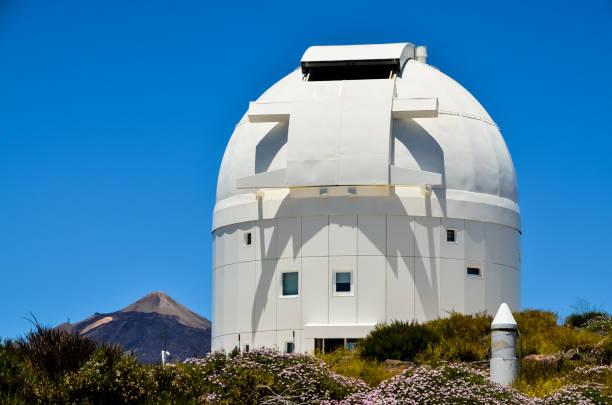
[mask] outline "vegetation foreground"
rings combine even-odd
[[[468,316],[456,314],[422,325],[398,322],[379,326],[352,352],[340,351],[315,355],[283,354],[269,350],[253,350],[248,353],[214,353],[203,359],[189,359],[180,364],[142,365],[115,346],[101,345],[85,337],[39,326],[23,338],[0,345],[0,404],[323,404],[554,404],[612,404],[612,367],[610,363],[610,316],[602,313],[586,314],[568,318],[565,326],[557,326],[555,314],[530,310],[515,314],[523,335],[524,354],[564,353],[564,357],[552,356],[544,361],[523,361],[522,378],[512,387],[504,387],[489,381],[487,368],[490,317],[483,315]],[[388,357],[403,361],[400,369],[391,369],[381,361]]]

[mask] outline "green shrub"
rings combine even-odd
[[[441,318],[428,322],[425,325],[438,333],[441,339],[438,343],[429,345],[427,349],[415,357],[418,363],[430,363],[443,360],[454,361],[481,361],[487,359],[490,351],[490,326],[492,317],[484,313],[480,313],[472,315],[466,315],[458,313],[452,313],[448,318]]]
[[[362,358],[381,362],[387,359],[393,359],[407,361],[412,361],[418,353],[426,349],[429,345],[437,343],[441,340],[437,332],[424,325],[413,322],[409,323],[401,321],[395,321],[389,324],[378,324],[359,344],[359,352]]]
[[[359,349],[352,350],[339,349],[330,353],[315,352],[315,356],[321,359],[332,368],[334,372],[347,377],[359,379],[363,381],[371,387],[374,387],[394,374],[389,372],[384,365],[377,361],[361,358],[359,354]]]
[[[77,334],[73,334],[63,330],[59,330],[41,326],[38,322],[34,322],[35,329],[31,331],[24,337],[19,338],[16,343],[20,353],[28,364],[36,371],[51,379],[56,379],[66,372],[72,372],[78,370],[91,356],[95,352],[97,344],[93,339]]]
[[[575,329],[565,326],[559,326],[557,322],[557,314],[547,311],[541,311],[528,309],[513,314],[522,335],[523,355],[536,354],[545,354],[564,351],[573,348],[578,348],[590,346],[598,343],[601,339],[600,335],[581,329]]]
[[[608,318],[608,314],[603,312],[597,311],[592,310],[587,312],[570,314],[565,320],[565,325],[576,328],[580,328],[587,327],[590,322],[591,321],[598,318]]]
[[[155,381],[145,366],[140,365],[132,356],[124,356],[118,361],[103,351],[99,351],[76,372],[67,375],[58,388],[50,396],[51,402],[60,403],[66,402],[73,403],[104,404],[126,404],[143,403],[147,401],[148,393],[156,392]]]

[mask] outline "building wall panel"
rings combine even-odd
[[[414,218],[409,216],[401,216],[387,216],[387,256],[415,256],[415,251],[414,222]]]
[[[440,257],[440,224],[441,226],[440,218],[415,217],[414,223],[415,245],[415,256],[428,257]]]
[[[357,323],[376,323],[385,321],[385,309],[386,261],[384,256],[360,256],[358,259],[358,266],[357,289],[356,293],[357,301]]]
[[[440,259],[440,279],[439,283],[440,287],[440,316],[444,317],[448,316],[451,312],[463,312],[465,307],[464,298],[464,282],[465,277],[464,260],[452,259]]]
[[[421,322],[437,318],[439,315],[440,290],[439,292],[440,274],[440,260],[437,258],[421,257],[415,257],[415,319]]]
[[[331,286],[328,281],[329,279],[329,259],[326,257],[302,257],[302,270],[301,275],[302,287],[301,291],[302,299],[303,322],[305,325],[310,324],[326,324],[329,320],[329,298],[331,291]]]
[[[334,215],[329,217],[329,234],[330,256],[355,255],[357,254],[357,238],[356,223],[357,217],[354,215]]]
[[[387,258],[386,275],[386,317],[387,321],[399,320],[410,321],[414,319],[414,301],[415,299],[414,266],[415,257],[404,257],[396,256]]]
[[[331,291],[329,310],[329,324],[352,324],[356,323],[356,300],[355,291],[358,284],[358,275],[356,269],[356,256],[337,256],[329,258],[330,265],[329,269],[328,284],[332,290],[333,279],[335,271],[352,271],[353,294],[349,296],[337,296]]]
[[[381,215],[376,216],[372,215],[361,215],[357,217],[358,230],[357,247],[358,255],[373,255],[384,256],[386,251],[386,217]]]
[[[310,256],[329,256],[329,216],[318,216],[316,217],[303,217],[301,221],[301,241],[302,247],[301,256],[305,257]]]
[[[297,218],[284,218],[278,219],[278,238],[277,236],[278,254],[278,258],[295,258],[299,257],[301,248],[301,221],[299,217]]]

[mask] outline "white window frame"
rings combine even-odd
[[[353,269],[335,269],[332,274],[332,296],[354,296],[355,288],[355,273]],[[349,292],[340,292],[336,291],[336,273],[350,273],[351,277],[350,290]]]
[[[295,298],[300,296],[301,290],[301,275],[299,270],[295,269],[291,269],[289,270],[284,270],[280,272],[279,279],[279,292],[280,290],[279,298]],[[294,295],[284,295],[283,292],[283,274],[285,274],[286,273],[297,273],[298,275],[298,293]]]
[[[474,279],[483,279],[484,277],[484,271],[483,266],[477,265],[469,265],[469,263],[466,267],[466,274],[465,272],[466,277]],[[469,275],[468,273],[468,269],[470,268],[474,268],[479,269],[480,274],[478,275]]]
[[[451,227],[446,227],[446,231],[445,236],[446,243],[450,243],[454,244],[458,243],[458,233],[457,228]],[[448,236],[447,232],[451,229],[454,233],[454,241],[448,241]],[[471,265],[470,267],[472,267]]]

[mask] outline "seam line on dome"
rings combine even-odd
[[[494,126],[499,129],[498,125],[496,123],[492,121],[479,116],[457,112],[440,109],[439,108],[438,114],[442,114],[460,116],[465,118],[478,120]]]

